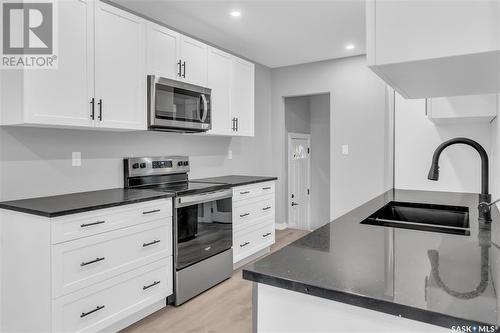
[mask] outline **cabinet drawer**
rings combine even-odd
[[[273,194],[275,193],[275,187],[274,180],[270,182],[266,182],[237,187],[233,188],[233,200],[234,202],[246,199],[255,197],[260,195]]]
[[[67,294],[154,261],[172,255],[172,217],[164,219],[86,238],[59,244],[52,246],[52,292],[54,298]]]
[[[97,234],[126,227],[172,216],[172,202],[171,198],[163,199],[128,205],[93,211],[55,218],[51,221],[52,235],[52,244],[54,244]]]
[[[130,315],[169,296],[172,292],[172,256],[166,258],[104,282],[85,289],[80,292],[71,294],[53,301],[52,314],[54,332],[93,332],[101,330]]]
[[[233,262],[237,262],[273,244],[275,240],[275,227],[274,220],[265,220],[252,227],[235,233],[233,245]]]
[[[275,210],[274,195],[267,195],[262,197],[261,196],[251,199],[244,202],[246,204],[236,204],[233,208],[233,225],[235,229],[239,229],[244,228],[253,224],[258,219],[266,218],[270,219],[274,219],[275,214]]]

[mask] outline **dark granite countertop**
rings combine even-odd
[[[143,189],[132,189],[116,188],[112,189],[84,192],[53,196],[0,202],[0,208],[47,217],[55,217],[117,206],[171,197],[174,196],[170,193]]]
[[[225,176],[197,179],[191,180],[190,181],[194,182],[217,183],[229,184],[233,186],[239,186],[257,183],[270,181],[277,180],[277,177],[254,176],[236,175],[229,175]]]
[[[492,210],[492,224],[478,221],[478,194],[400,190],[390,190],[276,252],[244,268],[243,275],[245,279],[391,314],[446,327],[477,324],[498,325],[500,318],[498,311],[500,300],[496,292],[500,282],[500,242],[500,214],[495,205]],[[469,207],[470,235],[466,236],[361,224],[359,223],[390,201],[428,203]]]

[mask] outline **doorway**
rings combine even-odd
[[[289,225],[296,229],[311,230],[310,221],[310,160],[310,134],[290,133],[288,135],[288,207]]]
[[[283,199],[286,206],[287,226],[291,228],[314,230],[330,222],[330,198],[331,194],[330,177],[331,173],[330,160],[331,125],[330,118],[330,93],[284,97],[285,122],[286,134],[284,142],[284,147],[287,178],[285,182],[287,197]]]

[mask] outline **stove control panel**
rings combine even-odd
[[[189,157],[185,156],[167,156],[163,157],[148,157],[126,158],[124,160],[124,166],[125,178],[153,175],[173,174],[180,173],[185,173],[189,172]]]

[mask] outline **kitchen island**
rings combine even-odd
[[[248,266],[243,271],[243,277],[254,282],[253,303],[254,307],[254,331],[334,332],[359,331],[400,332],[404,331],[443,332],[455,331],[488,332],[497,331],[498,315],[499,249],[498,245],[500,216],[498,209],[494,205],[491,212],[493,222],[487,223],[478,220],[478,195],[469,193],[390,190],[355,209],[271,255]],[[468,211],[469,226],[466,234],[456,234],[424,231],[365,224],[360,224],[388,203],[393,201],[404,203],[419,203],[463,207]]]

